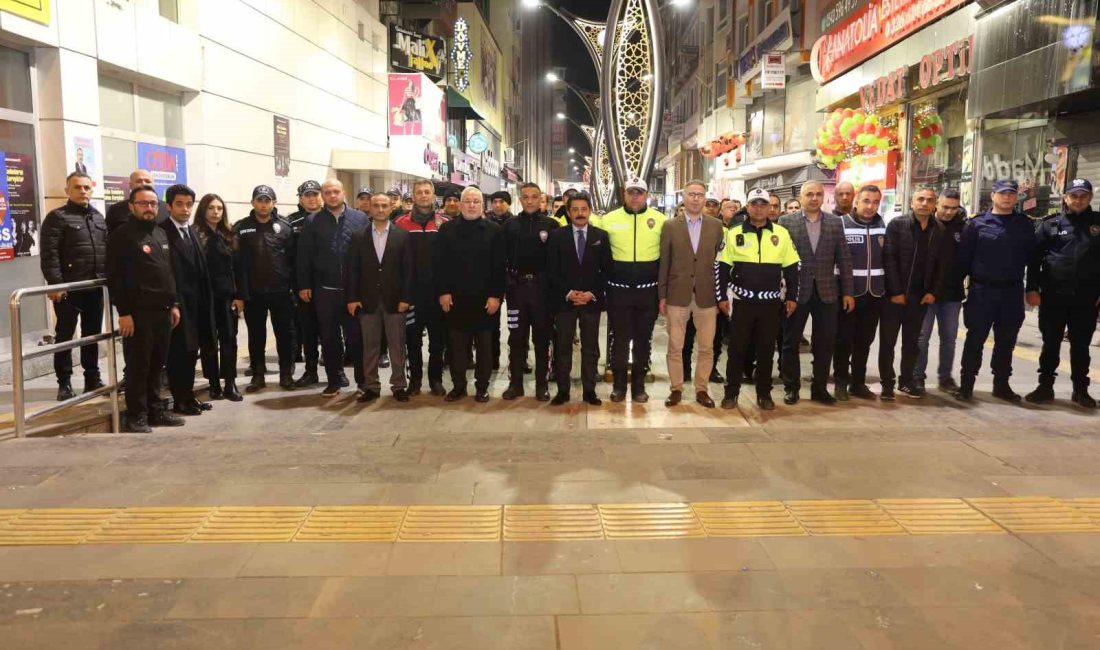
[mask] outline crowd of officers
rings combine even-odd
[[[331,397],[352,386],[344,367],[351,366],[358,402],[369,403],[381,397],[379,369],[389,367],[392,397],[403,403],[425,390],[424,337],[428,337],[427,391],[452,403],[468,396],[467,371],[473,364],[475,401],[487,402],[491,373],[498,364],[502,308],[509,332],[507,401],[524,396],[524,375],[534,371],[535,399],[559,405],[570,401],[573,348],[579,330],[582,400],[601,405],[596,389],[600,314],[609,314],[611,401],[645,402],[654,325],[662,314],[668,327],[669,408],[681,403],[688,379],[697,403],[712,409],[708,383],[723,382],[722,408],[737,408],[742,382],[753,383],[759,408],[776,409],[771,394],[776,351],[787,405],[798,403],[802,381],[799,351],[807,321],[812,319],[810,399],[825,404],[855,398],[923,398],[930,332],[939,325],[938,387],[970,402],[987,338],[993,332],[993,397],[1020,402],[1009,384],[1013,351],[1027,304],[1038,307],[1043,342],[1038,387],[1023,399],[1035,403],[1051,402],[1061,343],[1068,329],[1074,404],[1096,408],[1088,389],[1089,349],[1100,301],[1100,215],[1091,209],[1092,185],[1082,178],[1068,184],[1063,212],[1036,224],[1016,209],[1018,188],[1012,179],[994,182],[989,212],[967,220],[954,190],[917,189],[905,214],[886,222],[880,214],[881,188],[840,183],[835,189],[836,214],[823,211],[825,187],[809,181],[786,206],[762,189],[750,190],[745,203],[717,200],[702,182],[689,182],[673,219],[650,206],[646,182],[632,178],[623,187],[622,208],[595,216],[589,196],[574,192],[552,199],[533,183],[521,185],[516,215],[507,191],[484,197],[476,186],[448,192],[437,210],[435,185],[426,179],[413,184],[411,196],[359,190],[352,208],[338,179],[300,184],[297,211],[281,216],[272,187],[256,186],[249,215],[232,223],[222,198],[175,184],[160,198],[147,171],[133,173],[128,200],[112,205],[105,219],[91,204],[92,180],[79,172],[67,178],[68,203],[48,214],[42,225],[42,270],[49,285],[106,277],[124,345],[127,431],[146,432],[153,426],[177,426],[212,407],[194,396],[195,373],[199,359],[213,399],[242,400],[236,384],[237,324],[242,315],[248,331],[249,394],[265,390],[268,322],[275,337],[280,388],[290,391],[324,383],[321,395]],[[49,293],[57,314],[56,341],[72,340],[78,319],[84,336],[100,332],[104,307],[100,291]],[[81,349],[85,392],[102,388],[95,345]],[[73,399],[71,353],[55,357],[59,400]],[[866,385],[869,350],[877,336],[880,391],[876,396]],[[960,311],[967,325],[958,383],[952,373]],[[716,370],[722,346],[728,347],[725,378]],[[162,369],[167,378],[172,403],[161,398]],[[444,388],[444,367],[450,370],[451,389]],[[900,369],[893,361],[901,338]],[[535,368],[527,366],[533,340]]]

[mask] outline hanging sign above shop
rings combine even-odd
[[[467,142],[467,148],[472,154],[479,155],[488,150],[489,144],[488,140],[484,134],[480,132],[476,132],[470,136]]]
[[[782,52],[790,49],[793,45],[790,10],[788,9],[780,13],[747,48],[743,50],[736,62],[736,78],[743,82],[751,79],[761,72],[761,62],[767,52]]]
[[[964,78],[970,75],[973,67],[973,49],[974,37],[972,36],[935,50],[921,57],[917,67],[916,79],[911,79],[910,68],[901,67],[888,74],[878,78],[860,89],[860,103],[864,111],[873,112],[885,106],[903,102],[907,99],[911,91],[922,91],[937,87],[941,84]]]
[[[455,23],[453,48],[451,54],[451,61],[454,87],[460,91],[465,91],[469,86],[471,68],[473,55],[470,43],[469,25],[464,18],[459,18]]]
[[[764,54],[762,69],[762,87],[764,90],[785,88],[786,75],[785,62],[785,55],[780,52],[768,52]]]
[[[822,12],[822,35],[814,45],[811,54],[811,69],[816,80],[820,83],[829,81],[919,29],[969,2],[969,0],[838,0]]]
[[[444,77],[446,56],[444,39],[412,32],[391,24],[390,29],[390,66],[394,70],[423,73],[434,81],[438,81]]]

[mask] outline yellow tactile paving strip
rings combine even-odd
[[[446,542],[568,540],[685,539],[711,537],[851,536],[979,534],[1100,533],[1100,498],[1000,497],[970,498],[850,500],[813,500],[671,503],[474,506],[308,506],[158,507],[0,510],[0,546],[33,545],[295,542]]]

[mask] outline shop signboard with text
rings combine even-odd
[[[734,64],[736,68],[736,78],[743,82],[753,78],[760,73],[763,60],[767,52],[782,52],[790,49],[794,43],[792,29],[790,10],[786,9],[780,13],[740,55]]]
[[[829,81],[930,23],[967,4],[971,0],[839,0],[823,10],[821,26],[822,35],[814,45],[811,54],[811,67],[814,77],[821,83]]]
[[[446,60],[445,41],[441,38],[409,31],[395,25],[390,25],[390,65],[393,70],[424,74],[434,81],[442,80],[446,73]]]
[[[186,154],[185,149],[143,142],[137,142],[138,168],[149,170],[153,178],[153,184],[159,197],[163,199],[166,189],[175,184],[186,184],[187,180],[186,161]]]

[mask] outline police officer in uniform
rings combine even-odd
[[[131,342],[128,363],[128,384],[126,394],[127,413],[125,431],[133,433],[150,433],[152,426],[183,426],[183,419],[167,411],[160,399],[160,370],[166,360],[172,328],[179,324],[180,317],[167,237],[164,230],[156,226],[159,202],[154,187],[146,185],[131,189],[129,201],[134,217],[120,224],[108,239],[106,273],[110,294],[119,314],[119,334]]]
[[[320,343],[315,308],[311,302],[302,301],[297,294],[299,287],[295,286],[293,298],[295,305],[295,327],[296,359],[301,356],[305,364],[304,372],[294,383],[294,388],[305,388],[319,383],[318,368]],[[322,209],[321,184],[314,180],[307,180],[299,186],[297,191],[299,199],[298,210],[288,217],[292,234],[292,249],[296,252],[300,236],[314,216]]]
[[[847,401],[850,395],[865,399],[873,399],[874,395],[866,385],[866,369],[871,346],[875,339],[881,317],[886,289],[883,255],[885,243],[886,223],[878,212],[882,196],[881,188],[866,184],[855,196],[854,209],[842,215],[844,230],[852,261],[854,309],[849,313],[839,308],[838,325],[838,337],[833,361],[834,369],[835,395],[838,400]]]
[[[721,404],[722,409],[736,409],[742,380],[740,369],[744,367],[744,356],[751,342],[756,354],[755,379],[758,406],[762,410],[775,410],[775,404],[771,397],[774,352],[781,321],[781,314],[778,305],[783,302],[786,315],[792,314],[798,305],[799,277],[799,255],[787,229],[769,219],[769,194],[763,189],[754,189],[748,193],[748,220],[727,230],[724,248],[720,255],[719,298],[721,311],[729,316],[730,340],[729,359],[734,370],[727,374],[724,397]],[[785,298],[781,298],[781,286],[786,285]],[[734,305],[728,299],[732,294]]]
[[[1085,179],[1073,179],[1064,195],[1065,209],[1063,213],[1041,222],[1037,229],[1037,246],[1034,263],[1028,275],[1027,296],[1028,303],[1039,308],[1039,322],[1043,343],[1039,364],[1039,386],[1025,398],[1029,403],[1048,403],[1054,399],[1053,385],[1060,360],[1060,348],[1067,326],[1069,331],[1071,376],[1073,385],[1072,402],[1086,408],[1096,408],[1097,402],[1088,394],[1090,358],[1088,347],[1095,331],[1100,300],[1100,214],[1091,209],[1093,190],[1091,182]]]
[[[233,304],[239,314],[243,312],[248,331],[249,356],[252,367],[252,378],[245,392],[254,392],[267,388],[264,371],[267,336],[267,320],[270,313],[272,329],[275,337],[279,362],[280,386],[287,390],[293,390],[294,350],[292,288],[294,249],[290,224],[278,214],[275,204],[276,199],[274,190],[264,184],[254,188],[250,215],[233,225],[239,245],[237,272],[237,296]]]
[[[661,231],[667,218],[663,213],[647,206],[648,188],[644,180],[632,177],[624,186],[624,207],[614,210],[600,219],[599,226],[608,233],[612,248],[613,270],[608,283],[608,308],[611,339],[610,363],[613,375],[613,389],[609,398],[614,402],[622,402],[626,398],[628,363],[633,343],[633,363],[630,369],[632,399],[636,402],[646,402],[645,378],[649,364],[652,333],[658,313],[658,283]]]
[[[523,211],[505,222],[502,228],[505,244],[508,278],[505,301],[507,306],[510,384],[501,396],[507,401],[524,395],[523,377],[526,365],[529,339],[533,336],[535,352],[536,397],[540,401],[550,401],[548,382],[551,326],[546,301],[546,258],[547,242],[552,231],[559,227],[558,222],[539,211],[540,187],[534,183],[524,183],[520,189],[520,199]]]
[[[991,365],[994,376],[993,397],[1017,404],[1022,398],[1010,388],[1009,380],[1012,370],[1012,355],[1020,328],[1024,321],[1024,288],[1025,272],[1036,247],[1035,229],[1028,217],[1016,210],[1018,183],[1014,180],[997,180],[992,184],[992,209],[968,222],[962,231],[957,260],[957,272],[964,278],[969,277],[969,287],[964,309],[964,322],[967,329],[962,356],[960,389],[954,394],[959,401],[972,401],[974,384],[982,363],[983,348],[991,330],[995,336]]]

